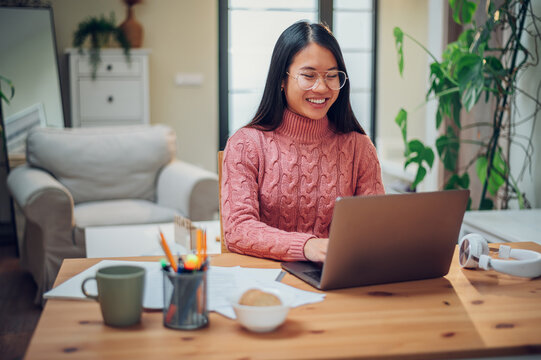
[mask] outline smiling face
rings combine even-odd
[[[317,44],[312,42],[294,56],[293,60],[288,70],[289,76],[284,80],[283,85],[288,108],[299,115],[315,120],[320,119],[326,115],[329,109],[336,100],[339,94],[339,90],[333,90],[328,87],[320,76],[317,86],[310,90],[304,90],[300,88],[295,78],[305,71],[317,71],[320,75],[324,75],[326,71],[333,70],[338,70],[337,62],[331,51]]]

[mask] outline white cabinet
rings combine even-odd
[[[130,62],[128,63],[121,49],[104,49],[100,51],[101,61],[96,73],[96,77],[92,79],[92,73],[87,54],[79,54],[77,49],[67,49],[69,60],[71,112],[71,123],[73,127],[87,127],[96,126],[149,124],[149,95],[148,58],[150,51],[146,49],[131,49],[130,54]]]

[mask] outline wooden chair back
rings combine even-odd
[[[221,193],[222,173],[223,155],[223,151],[219,151],[218,154],[218,164],[219,186],[219,200],[220,226],[220,230],[221,252],[224,253],[228,253],[229,251],[226,246],[223,228],[222,215],[222,202]]]

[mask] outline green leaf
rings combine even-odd
[[[469,174],[466,172],[459,178],[458,183],[462,189],[468,189],[469,187],[470,181]]]
[[[415,160],[418,160],[413,158],[409,158],[405,161],[404,165],[404,169],[406,169],[410,164],[418,162]]]
[[[502,156],[501,150],[502,149],[498,148],[495,155],[493,160],[492,169],[489,180],[488,189],[492,195],[496,195],[498,190],[505,182],[505,178],[507,177],[508,171],[507,165],[505,161]]]
[[[456,189],[456,185],[458,181],[458,177],[459,178],[457,174],[453,174],[449,179],[445,185],[444,188],[444,190],[449,190]]]
[[[411,153],[421,153],[424,149],[425,148],[424,144],[420,141],[416,139],[415,139],[408,142],[408,151]]]
[[[467,52],[474,40],[475,36],[475,30],[473,29],[468,29],[461,33],[458,38],[456,42],[459,48],[464,49],[465,52]]]
[[[494,157],[490,174],[488,181],[487,188],[490,194],[495,195],[499,189],[505,182],[505,178],[508,173],[508,168],[506,163],[501,154],[501,150],[498,148]],[[488,164],[488,160],[486,156],[483,156],[477,159],[476,166],[476,172],[481,184],[485,184],[486,180]]]
[[[404,63],[403,44],[403,37],[404,33],[403,32],[399,27],[394,27],[393,32],[395,39],[395,46],[397,51],[397,55],[399,72],[402,77],[403,74]]]
[[[494,204],[492,200],[487,198],[484,198],[480,206],[479,210],[491,210],[494,208]]]
[[[426,162],[430,168],[432,168],[435,156],[433,150],[429,147],[425,147],[421,155],[422,160]]]
[[[499,59],[493,56],[486,56],[484,60],[485,60],[485,66],[492,71],[497,73],[503,70],[505,70],[504,69],[503,65]],[[505,72],[501,74],[502,76]]]
[[[439,128],[441,124],[443,119],[442,114],[442,112],[439,106],[436,115],[436,129],[440,129]]]
[[[453,93],[455,94],[450,94],[451,100],[450,98],[450,102],[452,107],[452,113],[450,117],[460,130],[461,127],[460,114],[462,107],[459,96],[457,93]]]
[[[414,189],[416,189],[417,185],[423,180],[426,175],[427,171],[422,165],[419,165],[414,182],[413,182],[411,187]]]
[[[436,141],[436,147],[440,158],[441,158],[445,168],[450,171],[454,172],[455,171],[458,158],[458,153],[460,145],[458,139],[454,133],[453,129],[450,127],[447,128],[447,133],[440,136]]]
[[[481,184],[485,182],[487,171],[488,162],[487,158],[483,156],[484,157],[479,157],[476,162],[476,172]]]
[[[411,188],[415,188],[417,184],[423,180],[426,174],[427,170],[424,168],[423,163],[427,164],[429,168],[432,168],[434,159],[434,153],[431,148],[424,145],[421,141],[415,139],[408,142],[408,149],[409,155],[405,163],[404,168],[413,163],[418,164],[418,168],[416,178]],[[424,170],[420,170],[421,167]]]
[[[483,69],[485,76],[485,87],[489,89],[491,88],[496,90],[491,90],[485,91],[486,97],[484,102],[488,102],[491,92],[496,91],[504,88],[504,84],[502,84],[503,79],[509,75],[507,69],[505,69],[503,65],[499,59],[493,56],[488,56],[484,58],[484,69]]]
[[[471,22],[477,7],[477,4],[471,1],[465,0],[449,0],[450,5],[453,13],[453,18],[456,23],[461,24],[467,24]]]
[[[15,93],[15,88],[11,80],[1,75],[0,76],[0,98],[4,100],[7,104],[9,104]],[[1,88],[2,82],[3,82],[8,85],[9,89],[10,89],[10,93],[9,97],[4,94]],[[1,126],[0,129],[1,131]]]
[[[447,182],[444,187],[445,190],[460,189],[468,189],[469,187],[469,182],[470,182],[468,173],[464,173],[461,177],[456,173],[451,176]]]
[[[480,56],[473,54],[466,54],[457,61],[456,70],[456,75],[459,85],[461,96],[461,102],[465,109],[469,112],[477,102],[483,90],[484,85],[483,66],[483,60]]]
[[[405,154],[403,155],[407,156],[408,155],[407,144],[407,113],[402,107],[399,112],[395,118],[395,123],[400,127],[404,143],[406,146]]]

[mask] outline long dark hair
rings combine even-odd
[[[321,24],[313,24],[303,21],[289,26],[281,35],[275,44],[266,83],[261,101],[255,116],[246,127],[254,127],[266,131],[274,130],[281,125],[284,111],[287,105],[285,95],[281,90],[281,84],[287,76],[286,72],[296,54],[313,42],[331,51],[337,61],[338,69],[347,73],[341,51],[338,42],[327,27]],[[333,130],[338,133],[346,133],[355,131],[365,135],[365,132],[357,120],[352,110],[349,97],[350,91],[349,80],[340,91],[337,99],[328,111],[327,116],[329,120],[333,125]]]

